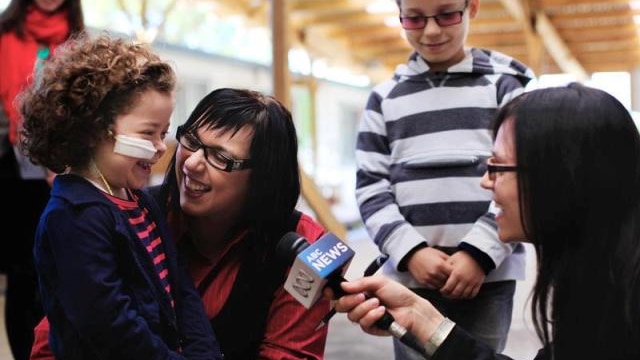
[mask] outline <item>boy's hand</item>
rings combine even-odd
[[[427,288],[436,289],[440,289],[446,282],[454,268],[449,261],[449,255],[441,251],[431,247],[425,247],[415,252],[407,262],[407,267],[409,271],[416,280]]]
[[[479,265],[469,254],[464,251],[458,251],[450,256],[448,262],[453,269],[445,285],[440,289],[440,293],[447,298],[458,299],[470,299],[475,297],[479,291],[482,284],[485,278],[485,273]]]

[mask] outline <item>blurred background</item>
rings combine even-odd
[[[182,124],[199,99],[216,87],[250,88],[274,95],[291,108],[298,131],[303,181],[303,195],[299,205],[357,250],[357,255],[346,277],[357,277],[378,253],[362,227],[354,196],[355,180],[354,149],[359,118],[372,85],[389,77],[397,64],[404,63],[411,51],[398,22],[396,0],[84,0],[83,5],[85,21],[92,32],[107,31],[151,43],[160,55],[174,64],[179,83],[176,108],[172,121],[172,130]],[[468,45],[498,50],[516,58],[532,67],[539,77],[530,87],[545,87],[577,81],[608,91],[619,99],[637,119],[636,110],[640,109],[640,44],[638,34],[640,19],[640,2],[615,0],[481,0],[479,16],[471,22]],[[371,359],[387,359],[391,357],[389,340],[365,335],[338,314],[331,322],[327,359],[342,359],[353,356]],[[535,267],[535,259],[529,250],[528,280],[518,284],[513,331],[506,353],[529,359],[538,345],[527,321],[526,301]],[[11,359],[2,325],[0,331],[0,359]],[[165,161],[154,167],[153,183],[162,181]],[[3,306],[4,279],[0,274],[0,310]],[[0,0],[0,11],[7,6],[9,0]],[[176,144],[171,134],[167,140],[170,147]]]
[[[274,95],[290,107],[294,115],[300,141],[300,162],[304,170],[302,206],[307,206],[322,223],[344,239],[350,231],[361,226],[354,195],[355,181],[354,149],[359,118],[371,86],[389,77],[397,64],[404,63],[411,51],[399,25],[395,0],[83,0],[85,21],[92,32],[108,31],[151,43],[164,58],[172,61],[178,74],[179,86],[176,109],[172,122],[172,131],[181,124],[199,99],[213,89],[220,87],[247,87]],[[533,67],[539,79],[529,87],[542,87],[579,81],[612,93],[633,113],[640,108],[639,82],[640,78],[640,47],[637,23],[640,19],[640,1],[599,0],[481,0],[479,16],[471,22],[468,45],[499,50]],[[165,163],[156,165],[154,181],[161,181]],[[0,0],[0,10],[7,6],[9,0]],[[169,145],[176,143],[169,135]]]

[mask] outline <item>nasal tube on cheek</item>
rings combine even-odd
[[[113,152],[123,155],[139,159],[149,160],[153,158],[157,151],[155,147],[151,141],[129,136],[125,135],[115,135],[115,143]]]

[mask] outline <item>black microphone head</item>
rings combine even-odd
[[[287,232],[280,240],[276,246],[276,255],[279,260],[284,263],[291,264],[296,256],[302,251],[310,245],[307,239],[295,232]]]

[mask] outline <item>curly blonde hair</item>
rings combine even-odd
[[[24,120],[20,133],[22,150],[34,163],[42,165],[57,173],[63,172],[67,167],[82,168],[88,165],[98,143],[106,138],[110,128],[118,116],[125,114],[136,104],[141,94],[149,90],[165,93],[173,92],[176,80],[174,70],[145,44],[102,34],[94,38],[84,34],[74,38],[59,47],[53,57],[37,76],[36,81],[22,92],[18,99],[19,108]]]

